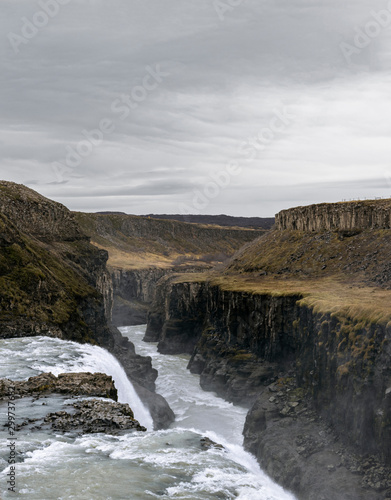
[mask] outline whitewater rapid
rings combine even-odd
[[[118,361],[105,350],[95,346],[84,345],[43,337],[0,340],[0,377],[21,380],[43,372],[61,373],[68,372],[102,372],[113,376],[121,402],[128,402],[140,423],[150,429],[146,433],[130,432],[117,436],[98,434],[77,436],[45,431],[18,430],[16,472],[17,494],[7,492],[5,486],[9,470],[4,432],[1,440],[0,461],[0,486],[4,499],[15,498],[34,500],[105,500],[190,499],[294,500],[293,496],[271,481],[260,469],[254,457],[244,451],[241,436],[246,410],[232,405],[213,394],[201,390],[197,377],[186,370],[187,356],[163,356],[157,353],[156,345],[142,343],[145,327],[127,327],[121,331],[135,343],[138,354],[151,355],[153,366],[159,370],[157,389],[168,401],[177,417],[171,429],[163,431],[154,431],[149,413],[139,399]],[[30,397],[15,401],[17,418],[21,421],[27,417],[58,411],[60,405],[70,403],[64,397],[52,396],[43,400],[33,401]],[[205,436],[223,445],[224,450],[213,448],[203,452],[199,440]],[[3,403],[0,407],[0,419],[5,421],[6,409]]]

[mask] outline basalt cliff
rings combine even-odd
[[[279,212],[276,216],[276,228],[280,230],[296,230],[309,231],[332,230],[341,230],[350,231],[370,229],[391,229],[391,218],[390,214],[391,200],[366,200],[364,201],[358,201],[334,203],[326,203],[315,205],[299,207]]]
[[[276,480],[297,494],[299,500],[379,500],[391,497],[391,346],[391,232],[389,228],[391,201],[376,200],[372,202],[325,204],[288,210],[276,215],[276,229],[247,245],[235,254],[224,270],[167,276],[158,283],[154,305],[148,315],[148,325],[145,340],[158,342],[161,353],[187,353],[191,355],[189,370],[199,374],[202,388],[216,392],[230,401],[250,407],[244,432],[245,447],[256,455],[262,467]]]

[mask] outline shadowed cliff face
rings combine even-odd
[[[379,324],[368,325],[316,312],[300,303],[301,295],[276,297],[223,290],[208,283],[176,283],[168,279],[158,286],[157,307],[150,312],[146,340],[159,342],[159,351],[165,353],[192,353],[189,367],[192,371],[201,374],[201,387],[217,392],[235,403],[251,404],[265,385],[270,384],[279,373],[287,371],[293,364],[298,385],[311,395],[317,409],[341,431],[349,428],[349,438],[365,452],[372,453],[380,450],[385,459],[391,463],[390,405],[391,397],[391,354],[389,342],[391,327]]]
[[[112,270],[112,278],[114,290],[114,301],[112,318],[113,322],[116,326],[125,326],[146,324],[148,309],[155,298],[157,282],[169,271],[165,269],[161,269],[151,268],[152,269],[129,270],[129,271],[117,269]]]
[[[374,461],[367,471],[355,473],[353,463],[360,464],[360,458],[353,458],[355,453],[372,454],[390,464],[391,427],[390,423],[391,375],[390,326],[378,324],[367,325],[345,318],[339,319],[331,314],[319,313],[301,303],[302,295],[276,296],[226,290],[207,281],[186,281],[186,276],[174,277],[160,281],[157,289],[155,306],[149,313],[145,341],[159,341],[159,351],[163,353],[188,353],[192,355],[189,364],[190,371],[200,374],[200,384],[206,390],[210,390],[235,403],[250,406],[255,403],[248,416],[245,432],[245,444],[258,458],[262,466],[279,482],[298,493],[300,498],[324,498],[329,500],[386,499],[388,480],[385,472],[377,482],[374,470],[383,467]],[[381,492],[367,491],[359,485],[366,481],[371,484],[380,483]],[[343,446],[349,447],[356,452],[343,451]]]

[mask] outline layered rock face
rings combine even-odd
[[[339,229],[349,231],[372,229],[391,229],[391,200],[374,200],[374,201],[327,203],[301,207],[297,207],[279,212],[276,216],[276,229],[283,230],[318,231]]]

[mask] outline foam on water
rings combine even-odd
[[[177,499],[195,500],[217,498],[230,499],[239,498],[245,500],[292,500],[291,496],[262,475],[239,463],[236,449],[234,454],[231,450],[211,449],[207,451],[201,451],[199,434],[182,429],[175,429],[144,434],[136,433],[113,437],[105,435],[88,435],[72,440],[66,437],[52,437],[42,440],[37,449],[27,451],[23,463],[18,464],[19,497],[31,500],[72,499],[87,500],[128,499],[144,499],[159,498],[164,500]],[[0,475],[1,482],[7,470]],[[7,494],[4,498],[13,498]]]
[[[186,367],[191,356],[183,355],[162,355],[158,353],[154,343],[144,343],[142,339],[145,333],[145,327],[125,327],[120,329],[122,334],[127,337],[134,343],[139,354],[151,356],[153,366],[158,370],[159,374],[156,384],[156,390],[165,397],[176,415],[174,426],[197,430],[202,433],[213,431],[218,435],[224,437],[228,443],[242,444],[242,432],[247,412],[246,408],[234,405],[215,395],[215,393],[202,390],[199,383],[199,376],[191,373]]]
[[[112,376],[118,392],[118,402],[128,403],[132,409],[137,420],[148,429],[153,429],[153,422],[149,412],[145,407],[136,393],[123,368],[115,357],[103,348],[86,344],[80,344],[73,342],[44,337],[32,337],[34,338],[10,339],[0,341],[0,351],[9,360],[8,364],[3,364],[0,369],[0,378],[7,377],[17,380],[22,380],[38,374],[50,372],[56,375],[63,373],[90,372],[95,373],[105,373]]]
[[[238,497],[247,500],[253,499],[271,500],[275,498],[291,500],[295,497],[278,486],[261,470],[257,461],[254,456],[244,450],[242,432],[248,409],[227,402],[212,392],[203,391],[199,384],[199,376],[190,373],[187,367],[190,356],[182,355],[160,355],[157,351],[157,344],[151,343],[145,343],[141,340],[145,334],[145,327],[122,327],[120,332],[134,343],[139,354],[151,356],[153,365],[158,370],[157,391],[165,397],[176,414],[180,416],[173,425],[179,430],[184,429],[208,437],[213,441],[223,445],[227,454],[235,464],[241,466],[244,476],[249,475],[243,483],[236,478],[237,483],[242,485],[236,493]],[[216,477],[216,473],[209,472],[209,477]],[[208,479],[201,474],[204,482]],[[278,492],[276,497],[276,488]]]
[[[18,433],[18,450],[17,479],[18,495],[5,492],[3,499],[16,498],[34,500],[148,500],[154,499],[209,500],[213,498],[228,500],[294,500],[293,496],[274,483],[261,471],[255,458],[243,449],[241,432],[247,410],[226,402],[212,393],[205,393],[199,386],[199,378],[186,370],[188,358],[179,356],[160,356],[153,345],[141,343],[144,328],[134,327],[125,330],[135,341],[138,353],[152,356],[154,366],[159,369],[158,391],[164,395],[179,417],[170,430],[143,433],[131,432],[118,436],[95,434],[79,436],[59,435],[49,430],[29,433],[24,427]],[[86,371],[105,372],[113,376],[121,399],[127,399],[133,409],[137,406],[123,370],[115,358],[100,348],[42,337],[31,339],[16,339],[0,342],[0,350],[6,349],[8,354],[0,370],[0,376],[14,377],[12,370],[16,369],[19,380],[48,370],[53,373]],[[204,435],[223,445],[225,449],[202,450],[200,440]],[[0,489],[5,484],[7,471],[6,452],[3,448],[0,454],[0,466],[6,467],[0,474]],[[16,410],[28,412],[28,404],[35,405],[40,403],[20,400]],[[54,399],[48,402],[47,410],[57,403]],[[145,425],[145,420],[138,416],[139,420]]]

